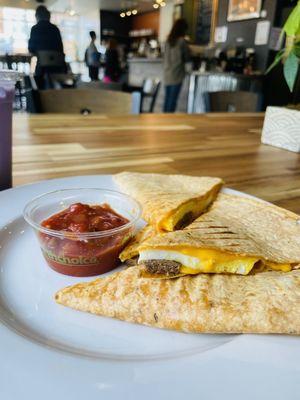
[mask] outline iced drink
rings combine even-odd
[[[14,91],[17,74],[12,71],[0,71],[0,190],[9,189],[12,185],[12,112],[14,96]]]

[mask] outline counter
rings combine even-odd
[[[159,79],[162,83],[161,87],[159,91],[154,110],[155,113],[159,113],[162,112],[164,99],[163,71],[163,58],[133,58],[128,60],[129,70],[128,81],[129,85],[136,86],[141,86],[146,78]],[[178,101],[177,112],[187,112],[187,107],[189,84],[189,76],[187,76],[183,84],[181,92]]]
[[[157,59],[153,58],[131,58],[133,59],[128,59],[129,71],[128,81],[129,85],[136,86],[140,86],[143,84],[143,80],[147,78],[154,78],[152,79],[158,78],[162,79],[163,74],[162,67],[163,60],[161,58]]]
[[[183,84],[178,102],[177,112],[200,113],[204,113],[209,111],[205,95],[206,92],[224,91],[246,91],[261,92],[263,76],[257,75],[250,76],[231,73],[213,72],[206,72],[202,73],[197,70],[187,74]],[[163,59],[139,58],[128,59],[129,69],[129,77],[128,75],[129,84],[135,86],[141,86],[146,78],[160,79],[162,83],[158,96],[154,110],[155,114],[162,111],[164,98],[163,75]]]
[[[138,57],[133,57],[135,58],[130,58],[129,57],[128,62],[141,63],[146,63],[150,62],[155,64],[156,63],[161,64],[162,62],[162,58],[156,58]]]

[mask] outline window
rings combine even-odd
[[[35,10],[7,7],[0,7],[0,54],[28,54],[28,41],[30,34],[31,27],[36,23],[35,16]],[[66,56],[66,61],[69,62],[77,60],[80,56],[78,53],[78,45],[80,30],[78,29],[79,21],[79,16],[72,16],[62,13],[52,13],[51,17],[51,21],[59,27],[60,29],[64,45],[64,49]]]
[[[4,7],[0,7],[0,53],[3,54],[9,53],[7,54],[27,53],[28,39],[30,34],[30,30],[32,26],[35,22],[35,10],[27,10],[16,8]]]

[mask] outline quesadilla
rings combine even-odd
[[[209,210],[184,230],[157,235],[145,241],[138,247],[139,257],[139,264],[143,265],[148,273],[175,276],[182,274],[215,273],[229,273],[247,275],[255,266],[259,265],[267,269],[277,270],[286,272],[296,267],[300,262],[300,218],[295,214],[270,204],[238,196],[227,195],[221,193]]]
[[[171,231],[182,228],[197,218],[201,213],[205,211],[208,207],[215,199],[223,183],[220,178],[210,177],[196,177],[180,175],[174,175],[152,174],[123,172],[114,176],[114,180],[120,186],[121,190],[130,195],[135,199],[140,202],[143,208],[143,217],[147,223],[153,226],[156,231]]]
[[[57,303],[82,311],[155,327],[194,333],[263,333],[300,334],[300,271],[293,271],[286,273],[272,271],[245,276],[214,274],[200,274],[196,276],[187,276],[176,279],[156,280],[140,278],[139,268],[132,267],[102,278],[68,287],[59,291],[55,297]]]
[[[138,253],[138,249],[141,243],[148,239],[156,234],[156,233],[153,227],[149,225],[148,225],[143,228],[132,238],[124,249],[120,254],[119,257],[122,262],[132,259],[138,256],[139,252]]]

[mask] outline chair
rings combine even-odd
[[[255,112],[261,110],[261,99],[258,93],[242,91],[220,91],[216,92],[207,92],[208,104],[209,111],[214,112]]]
[[[78,88],[91,89],[99,89],[117,91],[123,91],[123,84],[118,82],[105,83],[100,81],[82,82],[83,81],[79,82],[78,82],[77,86]]]
[[[144,112],[153,113],[156,101],[159,91],[161,83],[162,82],[158,79],[146,78],[143,82],[142,90],[141,95],[142,93],[141,108],[141,112]],[[148,108],[145,109],[145,103],[148,103]]]
[[[38,92],[40,112],[49,113],[63,113],[86,114],[94,113],[109,114],[138,114],[139,112],[141,98],[140,93],[133,93],[131,94],[120,92],[92,89],[62,89],[60,90],[43,90]]]

